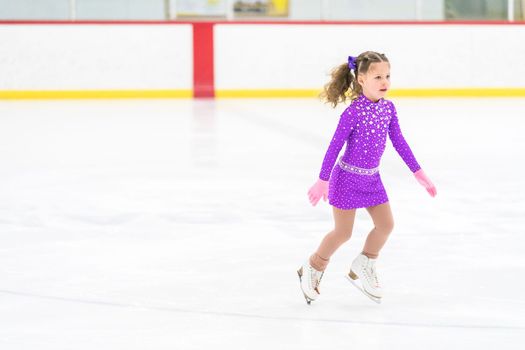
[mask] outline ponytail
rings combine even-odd
[[[346,102],[346,101],[349,96],[347,94],[348,90],[354,87],[356,78],[347,64],[346,63],[341,65],[334,68],[331,72],[331,79],[324,87],[323,91],[320,96],[325,103],[329,103],[335,108],[337,104]]]
[[[355,57],[349,56],[349,62],[336,67],[330,72],[331,80],[325,85],[320,97],[325,103],[330,103],[334,108],[340,103],[345,103],[347,99],[353,100],[359,96],[362,92],[362,87],[357,81],[357,75],[367,73],[371,64],[381,62],[389,62],[387,57],[383,54],[371,51],[366,51]]]

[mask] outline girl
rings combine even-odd
[[[372,218],[374,225],[366,240],[362,253],[358,255],[352,263],[347,277],[353,282],[358,279],[361,281],[361,291],[378,303],[383,295],[377,275],[375,264],[379,253],[393,228],[393,220],[388,198],[379,173],[379,163],[385,148],[387,134],[396,150],[420,183],[433,198],[437,194],[436,189],[419,165],[401,132],[394,103],[384,98],[390,86],[390,64],[385,55],[368,50],[356,57],[349,56],[348,62],[332,70],[332,79],[324,88],[322,98],[334,107],[339,103],[346,101],[349,91],[351,103],[342,114],[325,156],[318,180],[308,191],[309,200],[314,207],[321,197],[332,205],[335,227],[325,236],[317,250],[298,271],[301,288],[308,304],[320,295],[319,284],[331,257],[338,248],[351,237],[356,208],[366,208]],[[346,141],[346,150],[335,166],[337,156]]]

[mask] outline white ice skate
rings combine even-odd
[[[350,272],[346,276],[349,281],[373,301],[379,304],[383,295],[377,276],[375,267],[376,259],[371,259],[361,253],[352,263]]]
[[[319,289],[319,285],[324,272],[319,271],[314,268],[307,262],[297,271],[300,281],[300,286],[306,300],[307,304],[309,304],[317,298],[320,294]]]

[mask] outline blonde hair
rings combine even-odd
[[[347,99],[353,100],[362,93],[362,88],[357,79],[358,74],[366,74],[373,63],[386,62],[390,62],[384,54],[383,54],[372,51],[367,51],[360,54],[355,61],[355,70],[350,69],[349,64],[347,63],[342,64],[331,70],[331,80],[325,85],[320,97],[325,103],[330,103],[335,108],[337,104],[346,102]]]

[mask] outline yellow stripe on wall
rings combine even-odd
[[[216,90],[214,95],[218,98],[283,98],[317,97],[320,93],[320,90],[286,90],[284,89],[280,90],[278,89],[260,90],[242,89],[244,90]]]
[[[477,98],[482,97],[525,97],[525,88],[461,88],[459,89],[392,89],[388,94],[388,96],[395,97],[460,97],[458,98],[467,97],[473,97]]]
[[[193,97],[193,90],[75,90],[69,91],[63,90],[35,91],[5,90],[0,92],[0,99],[114,99],[167,98],[189,98]]]
[[[476,98],[483,97],[525,97],[525,88],[463,88],[459,89],[393,89],[389,91],[387,97],[435,97],[439,98],[444,97],[472,97]],[[321,91],[319,90],[254,90],[246,89],[244,90],[220,90],[216,91],[216,97],[221,98],[290,98],[313,97],[318,97]]]
[[[172,98],[193,98],[193,90],[75,90],[71,91],[63,90],[44,91],[0,90],[0,99],[113,99]],[[441,98],[445,97],[450,98],[463,98],[467,97],[478,98],[501,97],[525,97],[525,88],[463,88],[461,89],[393,89],[388,93],[387,98],[393,97],[430,98]],[[317,98],[321,91],[314,89],[266,89],[262,90],[246,89],[241,90],[217,90],[215,94],[217,98]]]

